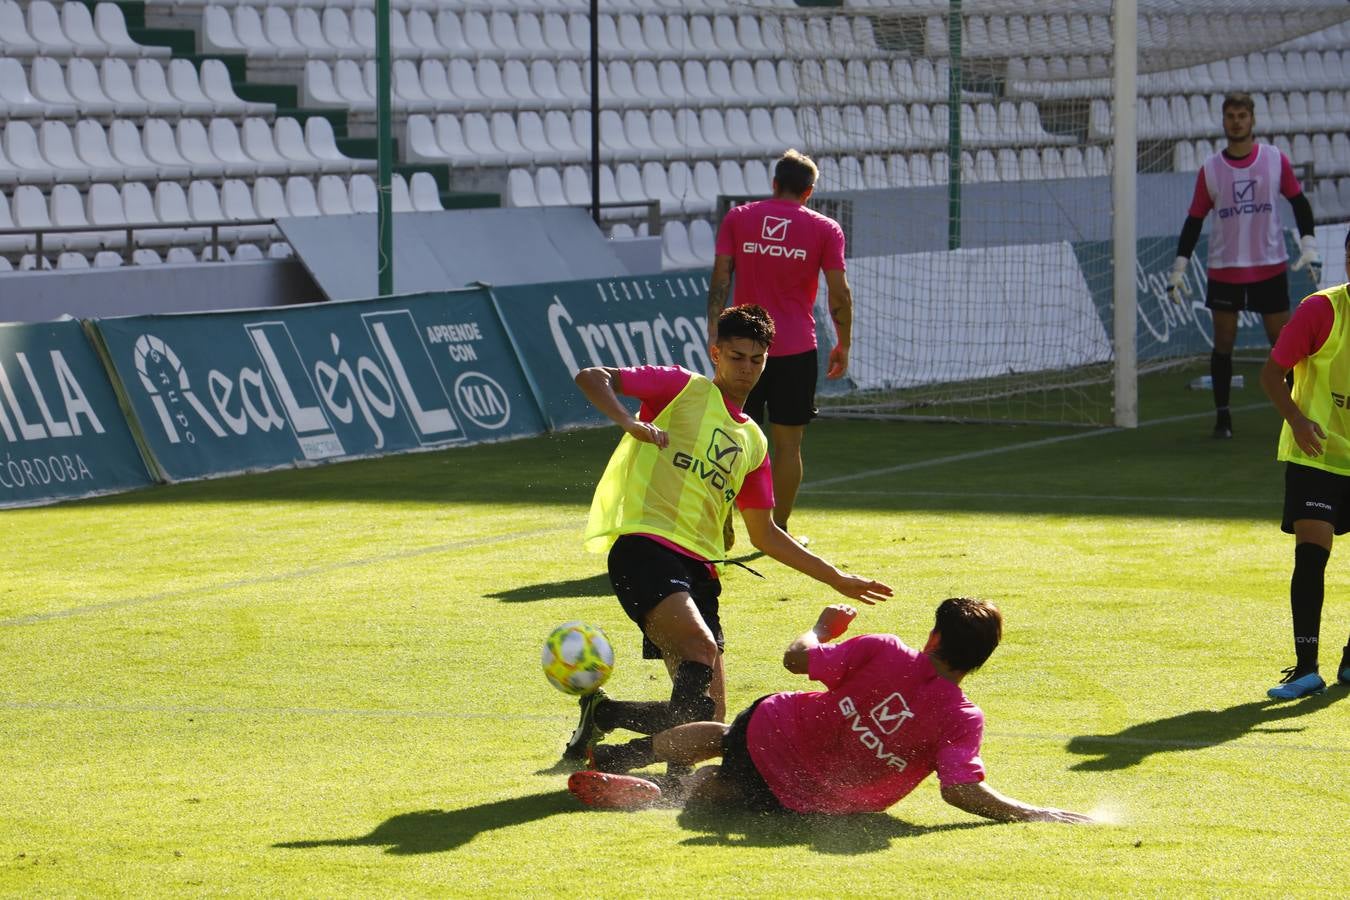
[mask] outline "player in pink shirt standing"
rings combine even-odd
[[[1184,276],[1207,214],[1215,213],[1210,236],[1206,305],[1214,318],[1211,374],[1216,411],[1215,438],[1232,438],[1232,422],[1229,404],[1232,374],[1232,358],[1240,311],[1260,312],[1269,341],[1273,345],[1289,316],[1288,257],[1275,204],[1279,195],[1290,201],[1300,235],[1300,256],[1291,268],[1296,272],[1308,266],[1315,286],[1320,279],[1321,262],[1314,236],[1314,214],[1287,157],[1275,146],[1254,142],[1254,102],[1248,93],[1236,92],[1225,95],[1222,108],[1227,147],[1207,159],[1199,172],[1189,212],[1178,242],[1177,256],[1168,277],[1170,296],[1179,303],[1181,294],[1191,292]]]
[[[734,305],[757,304],[770,312],[777,333],[763,376],[746,401],[744,411],[762,425],[769,423],[773,452],[772,476],[775,498],[774,523],[785,532],[803,476],[801,449],[806,426],[816,414],[815,400],[818,366],[814,308],[820,274],[824,271],[830,312],[838,339],[829,356],[826,378],[839,379],[847,373],[851,342],[852,298],[845,271],[845,237],[838,222],[803,206],[812,194],[819,170],[810,158],[790,148],[775,164],[772,198],[735,207],[726,214],[719,228],[708,300],[709,345],[717,344],[716,320],[726,305],[735,273]],[[731,546],[731,520],[727,520],[727,547]]]
[[[597,770],[615,773],[661,761],[688,765],[721,756],[721,765],[700,768],[680,785],[689,800],[763,811],[838,814],[885,811],[936,770],[944,800],[965,811],[998,821],[1092,822],[1089,816],[1025,804],[1002,795],[985,784],[985,769],[979,755],[985,717],[958,687],[965,676],[985,662],[1002,638],[1002,615],[992,603],[971,598],[951,598],[938,605],[935,624],[922,650],[913,650],[892,634],[863,635],[835,645],[826,643],[846,632],[857,611],[843,603],[824,608],[813,628],[790,643],[783,657],[786,669],[823,683],[825,691],[777,693],[758,699],[730,725],[713,722],[690,723],[623,745],[596,745],[592,751]]]

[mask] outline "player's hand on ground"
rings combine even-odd
[[[828,359],[827,378],[832,380],[841,378],[846,374],[849,361],[849,349],[836,345],[830,352]]]
[[[1315,287],[1320,285],[1322,267],[1322,263],[1315,236],[1311,235],[1305,235],[1300,240],[1301,255],[1290,267],[1290,271],[1300,271],[1306,267]]]
[[[1183,295],[1188,295],[1192,292],[1185,278],[1185,271],[1189,263],[1189,258],[1178,256],[1174,261],[1173,265],[1167,276],[1167,294],[1170,300],[1178,305],[1182,303]]]
[[[822,610],[813,629],[819,640],[825,642],[844,634],[857,614],[857,610],[853,607],[845,604],[832,604]]]
[[[1096,824],[1097,820],[1088,815],[1054,808],[1042,808],[1035,811],[1026,821],[1047,822],[1065,824]]]
[[[849,598],[868,605],[873,605],[878,601],[885,601],[893,595],[892,589],[887,584],[857,576],[844,574],[834,586],[838,592]]]
[[[1296,443],[1305,454],[1314,457],[1321,455],[1323,448],[1322,442],[1328,436],[1318,423],[1305,417],[1301,417],[1296,422],[1291,424],[1291,430]]]
[[[654,444],[659,448],[664,449],[669,445],[669,436],[667,432],[649,422],[634,419],[630,425],[625,426],[625,431],[637,441]]]

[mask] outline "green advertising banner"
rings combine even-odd
[[[1137,351],[1139,360],[1206,355],[1213,349],[1211,313],[1205,308],[1207,240],[1207,234],[1199,240],[1186,275],[1186,283],[1190,290],[1179,305],[1167,296],[1167,276],[1176,257],[1176,237],[1146,237],[1137,241],[1136,287],[1138,308]],[[1096,307],[1108,334],[1113,334],[1111,246],[1109,242],[1075,242],[1073,248],[1090,290]],[[1260,313],[1243,312],[1239,314],[1237,349],[1267,351],[1269,346]],[[1317,288],[1305,271],[1288,273],[1291,308]],[[1285,231],[1285,243],[1291,259],[1298,257],[1297,243],[1291,232]]]
[[[591,366],[676,365],[711,376],[711,363],[707,351],[707,295],[711,270],[696,270],[662,275],[492,287],[492,293],[500,315],[537,389],[540,403],[551,430],[606,423],[607,419],[589,404],[572,382],[578,370]],[[832,326],[827,331],[823,300],[817,299],[817,335],[820,342],[821,388],[825,387],[824,368],[833,339]]]
[[[47,323],[0,325],[0,436],[5,454],[0,459],[0,507],[24,506],[132,489],[152,483],[124,418],[108,376],[78,320],[65,320]]]
[[[170,481],[534,435],[544,431],[543,419],[485,289],[370,300],[200,314],[141,316],[99,320],[94,324],[160,475]]]

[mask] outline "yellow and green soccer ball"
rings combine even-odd
[[[570,621],[556,627],[545,641],[542,654],[542,667],[547,680],[557,689],[569,695],[581,695],[593,692],[609,677],[614,665],[614,655],[610,643],[599,627],[578,621]]]

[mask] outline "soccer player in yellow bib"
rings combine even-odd
[[[1284,419],[1276,457],[1287,463],[1282,530],[1295,536],[1295,562],[1290,591],[1296,662],[1267,694],[1276,699],[1294,699],[1326,690],[1318,667],[1319,633],[1324,594],[1324,574],[1335,534],[1350,532],[1350,373],[1350,285],[1341,284],[1305,297],[1280,334],[1260,374],[1261,385]],[[1350,640],[1343,651],[1337,677],[1342,685],[1350,685]],[[1350,237],[1347,233],[1345,249],[1347,266],[1350,270]],[[1284,379],[1291,368],[1294,373],[1292,392]]]
[[[717,605],[721,588],[717,565],[724,561],[723,525],[733,503],[740,509],[751,543],[765,554],[833,588],[847,598],[869,604],[891,597],[892,589],[881,582],[845,573],[804,548],[773,522],[773,485],[765,435],[740,408],[763,372],[775,324],[762,306],[742,305],[725,310],[718,319],[717,342],[711,347],[712,379],[676,366],[590,367],[578,373],[576,383],[591,403],[625,431],[597,486],[586,531],[586,547],[593,552],[607,552],[610,581],[625,612],[643,631],[645,658],[663,658],[673,683],[670,701],[637,702],[612,700],[601,691],[580,698],[581,718],[563,754],[566,759],[581,760],[596,732],[624,728],[648,735],[687,722],[725,718],[724,642]],[[620,394],[641,400],[636,417],[620,401]]]

